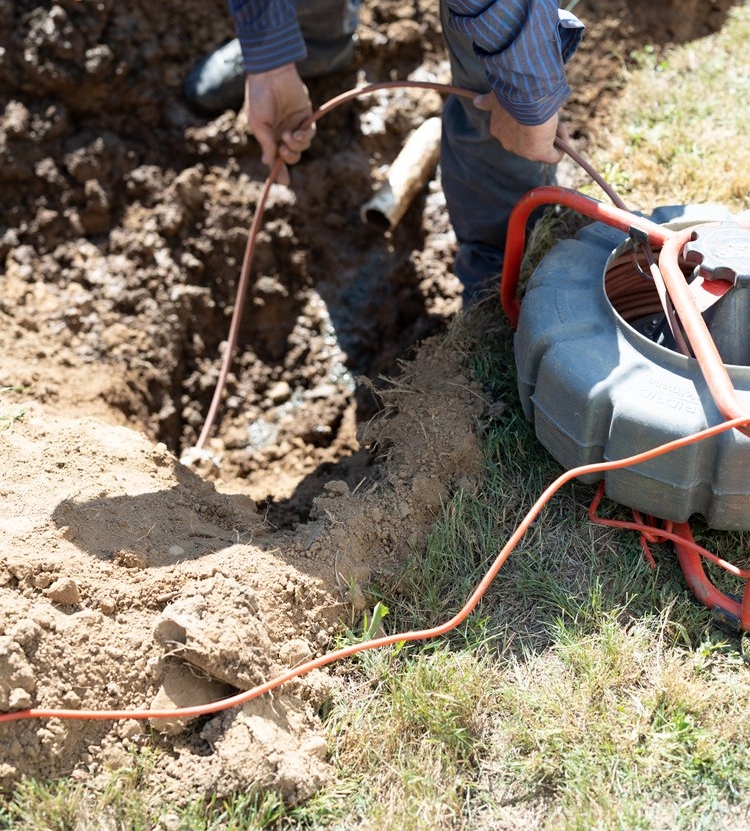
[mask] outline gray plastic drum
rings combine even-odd
[[[547,255],[531,277],[524,296],[514,344],[521,404],[542,445],[567,469],[591,463],[625,458],[724,421],[715,405],[696,361],[658,344],[638,332],[616,312],[604,291],[604,275],[610,262],[628,242],[625,233],[596,222],[582,230],[575,239],[562,241]],[[701,514],[711,527],[722,530],[750,530],[750,438],[736,431],[729,431],[638,465],[604,473],[606,495],[624,505],[662,519],[685,522],[694,514]],[[657,209],[651,219],[675,227],[732,218],[726,209],[715,206],[683,206]],[[742,406],[750,412],[750,366],[727,366]],[[583,477],[589,484],[602,479],[601,473]]]

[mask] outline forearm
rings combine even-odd
[[[500,103],[520,124],[539,125],[549,120],[559,109],[570,93],[565,74],[564,64],[580,43],[583,26],[574,16],[558,10],[557,0],[445,0],[450,13],[449,26],[471,38],[475,52]]]
[[[297,18],[295,0],[228,0],[229,9],[234,21],[236,33],[240,42],[246,71],[250,73],[265,72],[303,59],[307,52]]]

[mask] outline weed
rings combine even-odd
[[[7,431],[11,429],[14,424],[25,416],[25,407],[17,403],[8,411],[0,411],[0,432]],[[16,399],[21,395],[27,392],[26,388],[18,386],[4,386],[0,388],[0,397],[11,393],[11,397]]]

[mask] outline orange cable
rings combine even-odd
[[[589,508],[589,520],[594,524],[625,530],[637,531],[649,542],[659,543],[669,541],[679,544],[709,560],[729,573],[739,578],[746,579],[750,578],[750,569],[743,569],[721,558],[696,542],[673,530],[673,523],[668,521],[663,528],[642,521],[638,512],[634,511],[636,521],[607,519],[599,516],[595,513],[600,503],[604,490],[604,483],[602,482]],[[651,557],[650,564],[655,567]]]
[[[80,710],[45,708],[33,708],[0,714],[0,723],[35,718],[54,718],[72,720],[162,719],[193,718],[218,712],[246,703],[281,686],[291,680],[341,659],[369,650],[402,643],[419,641],[441,636],[461,625],[476,607],[508,558],[551,497],[564,485],[573,479],[583,475],[618,469],[640,463],[730,430],[750,426],[750,415],[745,415],[705,429],[692,435],[676,439],[652,449],[618,460],[585,465],[566,471],[545,489],[505,544],[489,569],[460,611],[447,621],[435,627],[390,635],[340,648],[285,671],[275,678],[233,696],[203,705],[163,710]],[[678,536],[664,533],[670,538]]]

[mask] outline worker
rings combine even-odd
[[[570,93],[564,66],[580,42],[584,25],[571,13],[558,9],[556,0],[440,0],[441,23],[450,61],[453,84],[478,93],[474,100],[450,95],[444,103],[440,169],[448,211],[458,242],[454,271],[462,283],[464,302],[471,303],[496,279],[501,270],[508,217],[517,200],[533,187],[554,182],[555,165],[563,155],[554,145],[555,136],[568,137],[558,112]],[[352,59],[360,0],[228,0],[238,37],[201,61],[189,75],[184,89],[190,103],[208,112],[241,106],[243,92],[247,126],[260,145],[264,164],[271,166],[279,155],[284,163],[278,182],[289,184],[288,166],[296,163],[315,137],[315,126],[300,127],[313,110],[305,80],[346,68]]]

